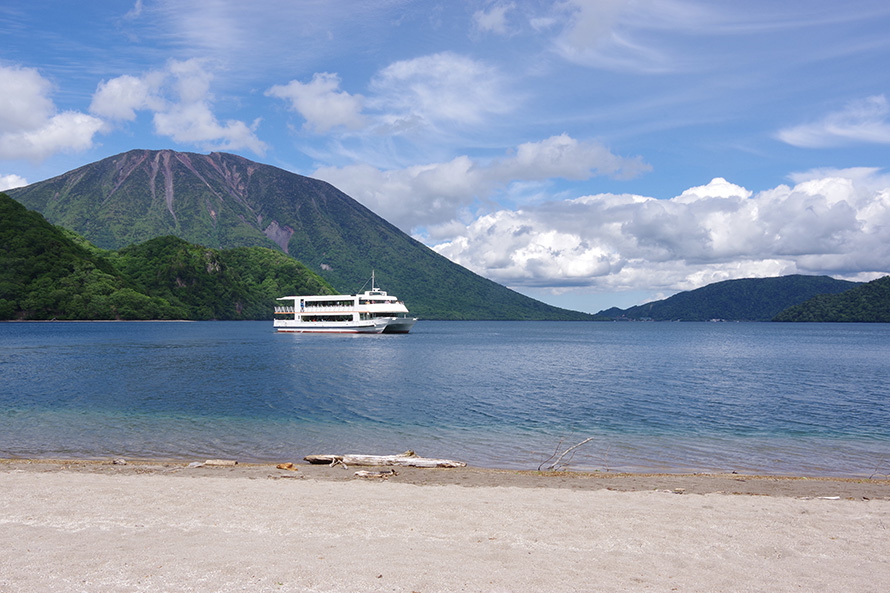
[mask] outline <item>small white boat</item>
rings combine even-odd
[[[418,319],[410,316],[407,307],[395,297],[376,287],[374,275],[372,272],[371,289],[355,295],[331,295],[287,296],[278,298],[279,301],[290,301],[289,305],[275,307],[275,318],[272,325],[280,332],[309,333],[408,333]]]

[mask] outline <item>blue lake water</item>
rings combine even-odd
[[[868,324],[472,322],[421,321],[409,335],[347,336],[277,334],[268,322],[170,322],[0,323],[0,457],[118,457],[178,459],[234,458],[243,461],[294,461],[313,453],[397,453],[411,448],[422,456],[456,458],[481,467],[536,469],[551,453],[593,436],[571,459],[570,469],[612,471],[729,471],[786,474],[886,477],[890,472],[890,325]]]

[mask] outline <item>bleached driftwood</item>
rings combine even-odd
[[[388,469],[390,470],[373,471],[361,470],[354,473],[354,477],[367,478],[373,478],[386,479],[392,476],[398,475],[395,469]]]
[[[356,454],[334,455],[308,455],[303,459],[312,464],[343,465],[345,469],[349,466],[394,466],[428,468],[444,468],[465,467],[467,463],[453,460],[418,457],[411,452],[397,455],[370,455]]]

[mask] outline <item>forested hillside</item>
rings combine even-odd
[[[827,276],[790,275],[781,277],[767,278],[738,279],[714,283],[698,289],[679,293],[667,299],[633,307],[623,310],[615,308],[603,311],[599,315],[615,319],[638,319],[693,321],[704,321],[715,319],[738,321],[768,321],[786,308],[803,302],[819,294],[836,294],[857,286],[857,283],[834,279]]]
[[[791,307],[777,315],[774,320],[786,322],[890,322],[890,276],[886,276],[856,287],[841,294],[817,296],[801,304]]]
[[[216,250],[194,245],[174,237],[162,237],[115,252],[98,249],[71,232],[51,225],[39,214],[29,210],[4,194],[0,194],[0,319],[271,319],[275,298],[287,294],[325,294],[334,292],[332,287],[298,262],[277,251],[259,247]]]

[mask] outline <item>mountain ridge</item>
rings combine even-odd
[[[592,315],[551,306],[518,293],[463,268],[414,239],[328,183],[223,152],[202,154],[136,149],[88,164],[56,177],[7,192],[14,199],[44,215],[51,223],[73,230],[103,249],[117,249],[169,234],[199,245],[220,249],[247,246],[270,247],[284,252],[316,272],[342,293],[356,292],[375,270],[382,287],[406,302],[412,313],[431,319],[494,319],[591,320]]]
[[[775,317],[773,321],[790,322],[827,322],[882,323],[890,322],[890,275],[862,284],[842,293],[818,295],[804,302],[784,310]]]
[[[682,292],[665,299],[623,309],[613,308],[600,311],[597,315],[614,319],[670,321],[708,321],[714,319],[737,321],[770,321],[783,310],[821,294],[837,294],[858,286],[858,283],[834,279],[828,276],[807,276],[798,274],[776,277],[735,279],[713,283],[697,289]]]

